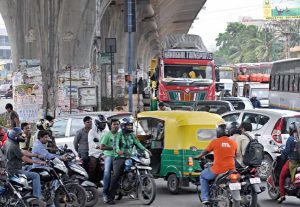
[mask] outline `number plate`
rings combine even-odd
[[[240,190],[241,188],[241,183],[229,183],[229,186],[230,190]]]
[[[256,184],[261,183],[261,179],[258,177],[254,177],[256,178],[251,178],[249,179],[251,184]]]

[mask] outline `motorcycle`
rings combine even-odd
[[[95,184],[89,181],[88,180],[88,175],[85,169],[81,166],[81,162],[80,160],[76,160],[76,156],[74,152],[65,145],[64,147],[60,147],[59,150],[60,154],[65,155],[67,159],[68,160],[64,161],[65,164],[68,169],[68,171],[67,176],[64,176],[63,181],[64,179],[64,183],[73,183],[75,182],[79,184],[85,189],[87,198],[85,206],[90,207],[96,205],[98,202],[99,197],[99,193]]]
[[[124,172],[120,179],[119,183],[119,187],[117,191],[117,200],[121,199],[123,196],[127,196],[136,195],[139,200],[141,200],[144,205],[149,205],[155,200],[156,194],[156,185],[152,175],[150,171],[153,169],[150,166],[150,157],[148,152],[144,152],[142,153],[138,153],[130,157],[132,158],[125,160],[125,167]]]
[[[45,204],[37,198],[33,196],[29,195],[25,195],[23,196],[24,191],[31,191],[31,189],[29,185],[28,184],[26,175],[20,174],[9,177],[7,172],[5,169],[1,169],[0,176],[0,206],[16,206],[21,207],[34,206],[39,207],[37,206],[42,206]]]
[[[228,207],[238,207],[240,206],[241,198],[240,191],[242,187],[240,181],[239,183],[240,175],[237,171],[233,170],[234,171],[228,171],[222,174],[220,174],[213,180],[209,183],[209,189],[210,203],[206,206],[213,207],[217,207],[221,206]],[[212,161],[207,157],[199,159],[199,163],[202,169],[208,168],[208,167],[212,166]],[[201,202],[202,202],[201,197],[200,182],[196,182],[196,188],[198,196]]]
[[[62,176],[63,175],[67,174],[68,170],[64,163],[57,158],[46,161],[46,166],[41,167],[37,168],[33,168],[29,171],[38,173],[40,176],[42,189],[42,193],[48,205],[50,205],[54,203],[56,207],[60,207],[68,205],[69,206],[84,207],[86,202],[86,193],[83,187],[78,184],[74,183],[66,183],[68,184],[63,183]]]
[[[281,170],[286,161],[286,159],[281,156],[278,152],[277,156],[274,161],[272,167],[272,174],[268,177],[267,182],[268,193],[271,199],[275,200],[279,199],[280,195],[279,186],[279,178]],[[295,175],[293,183],[290,175],[285,180],[284,188],[287,196],[295,196],[300,199],[300,167],[298,167]]]
[[[259,176],[258,175],[258,171],[254,168],[248,167],[244,167],[246,168],[237,168],[237,170],[240,174],[241,175],[240,179],[241,185],[241,189],[240,193],[241,195],[241,199],[240,206],[243,207],[260,207],[260,205],[258,202],[258,194],[259,194],[265,190],[265,186],[261,186],[261,180]]]

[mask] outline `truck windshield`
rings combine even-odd
[[[212,66],[208,65],[165,65],[164,68],[164,78],[186,78],[205,79],[212,79]]]
[[[219,75],[221,80],[222,79],[233,79],[233,71],[227,70],[220,70]]]

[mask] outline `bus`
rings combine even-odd
[[[269,86],[269,102],[270,108],[287,109],[289,110],[300,111],[300,84],[299,80],[300,74],[300,58],[292,58],[294,59],[289,59],[277,61],[273,63],[273,66],[271,72],[271,80]]]
[[[271,62],[262,62],[260,63],[241,63],[235,64],[235,77],[237,81],[248,82],[246,81],[255,82],[269,82],[270,80],[270,74],[273,63]]]

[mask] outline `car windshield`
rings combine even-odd
[[[9,89],[11,85],[9,84],[4,84],[0,86],[0,90],[5,90]]]
[[[212,67],[209,65],[165,65],[164,68],[164,78],[186,78],[205,79],[212,79]]]
[[[291,117],[285,117],[283,120],[282,130],[282,134],[288,134],[289,132],[289,127],[291,123],[296,122],[300,122],[300,116],[295,116]]]
[[[254,96],[255,96],[259,99],[268,99],[269,93],[269,89],[266,89],[258,88],[256,89],[252,89],[252,92],[251,97]]]

